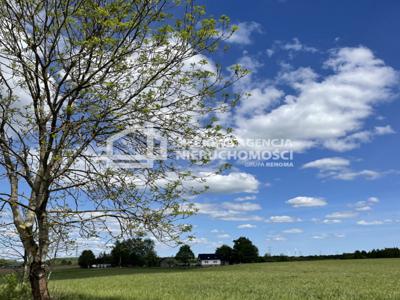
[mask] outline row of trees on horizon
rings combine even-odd
[[[93,265],[102,264],[123,267],[154,267],[163,266],[167,267],[184,266],[192,266],[198,263],[195,255],[189,245],[182,245],[174,257],[170,257],[160,258],[155,251],[155,244],[153,240],[138,237],[116,242],[110,253],[102,252],[96,257],[92,250],[89,249],[82,252],[78,260],[78,264],[83,268],[88,268]],[[253,263],[266,262],[291,261],[316,260],[333,259],[353,259],[376,258],[400,258],[400,248],[395,248],[376,249],[369,251],[356,251],[352,253],[346,253],[330,255],[287,256],[283,254],[277,255],[272,255],[268,253],[260,257],[258,248],[253,244],[251,240],[245,237],[240,237],[233,241],[233,247],[226,245],[222,245],[215,250],[215,254],[220,258],[223,264]]]
[[[189,245],[182,245],[174,257],[162,258],[158,257],[155,250],[155,244],[153,240],[149,239],[143,239],[139,237],[116,242],[110,253],[102,252],[96,257],[91,249],[84,250],[78,259],[78,263],[81,267],[86,268],[96,264],[109,264],[113,266],[129,267],[127,266],[150,267],[160,266],[162,260],[164,260],[164,265],[169,267],[176,266],[188,266],[198,264],[195,255]],[[258,249],[247,237],[241,237],[234,241],[233,249],[226,245],[223,245],[216,249],[216,253],[225,264],[257,262],[259,257]]]

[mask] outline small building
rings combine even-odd
[[[165,257],[160,259],[160,267],[165,268],[172,268],[177,266],[178,265],[178,261],[173,257]]]
[[[110,264],[95,264],[91,265],[91,268],[110,268],[113,266]]]
[[[199,261],[201,266],[219,266],[222,264],[221,260],[219,256],[215,254],[200,254],[198,255],[198,259]]]

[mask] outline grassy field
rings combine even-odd
[[[235,299],[239,300],[270,299],[364,299],[400,299],[400,259],[376,259],[374,260],[358,260],[270,263],[228,266],[202,269],[176,270],[154,269],[117,269],[85,270],[73,269],[58,271],[53,274],[50,285],[53,296],[61,300],[74,300],[83,299],[87,300],[148,299],[178,300],[185,299]]]

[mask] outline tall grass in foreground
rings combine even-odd
[[[52,295],[61,300],[105,300],[134,299],[143,300],[150,299],[154,300],[213,299],[247,300],[262,299],[361,299],[365,300],[392,299],[400,299],[400,259],[377,259],[373,260],[346,260],[302,262],[271,263],[240,265],[199,269],[177,270],[151,269],[117,269],[85,270],[73,269],[56,272],[50,284]]]

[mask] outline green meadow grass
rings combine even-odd
[[[249,264],[198,269],[118,269],[71,269],[53,272],[50,282],[50,287],[53,298],[61,300],[102,300],[133,299],[144,300],[149,299],[184,300],[223,299],[248,300],[261,299],[347,299],[373,300],[384,299],[400,299],[400,259],[377,259],[373,260],[340,260],[305,262],[292,262]]]

